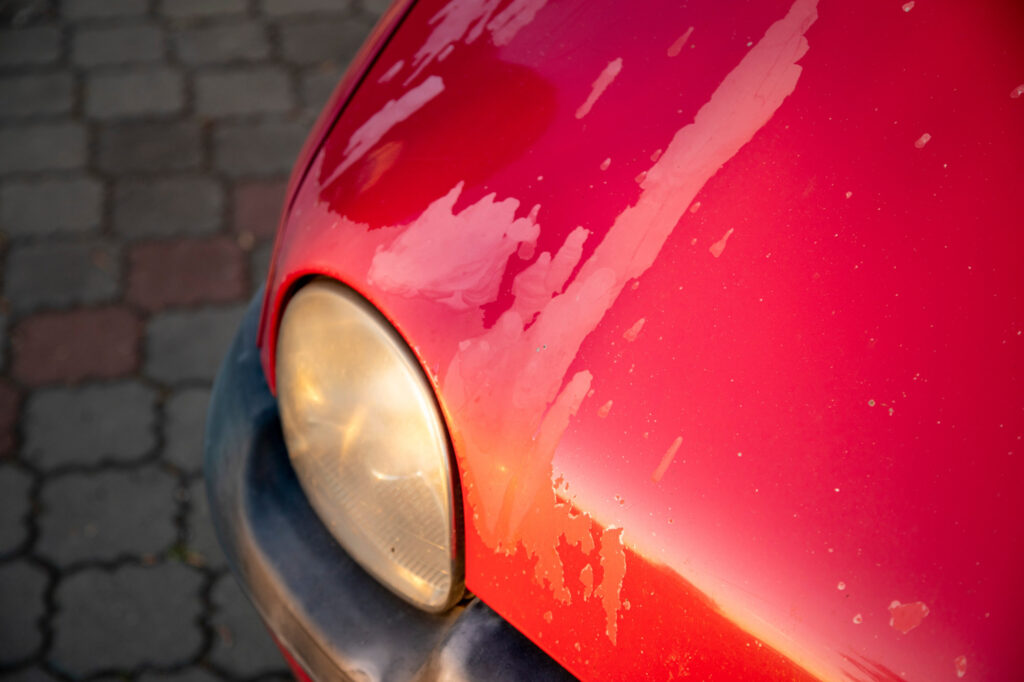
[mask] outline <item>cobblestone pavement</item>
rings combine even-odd
[[[287,173],[310,124],[344,67],[388,2],[377,0],[0,0],[0,672],[2,680],[137,680],[144,682],[281,679],[288,673],[268,635],[226,568],[210,527],[201,471],[201,436],[211,380],[251,293],[263,278]]]

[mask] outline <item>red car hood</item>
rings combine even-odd
[[[375,303],[409,341],[434,382],[459,462],[465,511],[467,586],[575,673],[583,677],[812,678],[875,680],[1007,679],[1014,677],[1024,555],[1016,490],[1024,476],[1024,319],[1019,201],[1024,179],[1024,8],[1018,3],[781,1],[663,3],[534,0],[432,1],[418,3],[368,73],[308,170],[278,241],[264,322],[264,359],[271,373],[277,319],[289,292],[306,274],[326,274],[349,284]]]

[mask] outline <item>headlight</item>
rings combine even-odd
[[[278,337],[276,373],[281,420],[289,454],[299,480],[316,512],[338,541],[367,570],[390,589],[418,607],[434,612],[444,611],[462,596],[463,570],[456,530],[455,501],[448,435],[431,388],[417,360],[395,330],[369,303],[341,283],[318,279],[299,290],[286,307]]]

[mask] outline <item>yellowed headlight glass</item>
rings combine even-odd
[[[462,596],[463,574],[455,530],[455,504],[450,451],[446,430],[431,388],[417,360],[392,326],[359,295],[335,281],[318,279],[300,289],[288,303],[279,330],[276,360],[276,380],[282,426],[289,454],[299,480],[314,509],[336,539],[368,571],[390,589],[418,607],[434,612],[444,611]]]

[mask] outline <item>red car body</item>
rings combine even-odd
[[[273,384],[276,329],[290,294],[311,274],[335,278],[367,297],[407,340],[430,377],[449,429],[462,481],[466,587],[581,679],[1017,679],[1024,557],[1018,489],[1024,477],[1024,287],[1020,197],[1024,184],[1024,8],[1019,2],[768,0],[753,2],[623,3],[610,0],[424,0],[394,6],[342,82],[298,163],[269,278],[260,331],[264,368]]]

